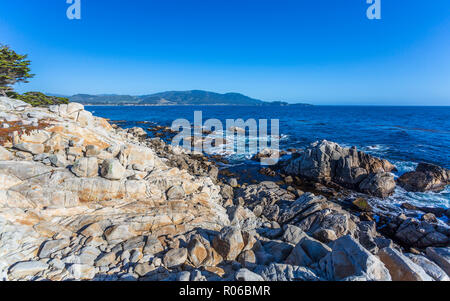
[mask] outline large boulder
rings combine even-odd
[[[426,253],[428,257],[432,260],[438,265],[450,276],[450,249],[449,247],[443,248],[432,248],[430,247],[426,249]]]
[[[97,158],[93,157],[88,157],[90,158],[81,158],[76,161],[73,165],[71,169],[74,174],[79,177],[86,178],[90,178],[98,176],[98,171],[99,167],[98,165]]]
[[[213,246],[216,251],[226,260],[231,261],[236,259],[243,249],[245,245],[244,240],[240,228],[236,227],[224,227],[221,231],[213,240]]]
[[[293,225],[287,224],[284,228],[284,232],[282,238],[285,242],[290,243],[296,245],[305,237],[308,235],[302,230],[300,228]]]
[[[371,195],[383,198],[385,198],[392,194],[395,191],[396,185],[394,178],[391,173],[375,173],[377,174],[372,174],[365,178],[359,185],[359,191]]]
[[[185,263],[188,257],[188,252],[186,248],[181,248],[177,249],[173,249],[169,251],[164,255],[164,259],[163,260],[165,266],[169,268],[173,268],[181,265]]]
[[[328,201],[324,196],[316,196],[310,193],[306,193],[297,200],[281,210],[278,220],[279,224],[285,224],[289,223],[298,227],[309,235],[322,239],[323,237],[324,242],[328,243],[329,238],[338,238],[345,235],[354,233],[357,227],[351,215],[340,206],[338,204]],[[325,231],[328,235],[322,235]]]
[[[130,226],[125,224],[123,225],[115,225],[108,228],[104,231],[104,236],[107,241],[112,242],[121,242],[129,239],[136,236],[136,234]]]
[[[388,268],[393,281],[430,281],[434,280],[423,270],[423,268],[416,264],[407,257],[398,251],[392,248],[384,248],[377,253],[379,257],[386,267]]]
[[[409,172],[401,176],[398,180],[398,184],[406,190],[409,191],[415,192],[436,191],[440,191],[444,189],[446,185],[450,185],[450,170],[432,164],[424,163],[420,163],[417,167],[415,171]]]
[[[190,241],[187,248],[188,250],[188,254],[190,262],[196,267],[200,267],[206,260],[207,259],[209,254],[209,245],[207,246],[206,247],[204,243],[205,239],[199,235],[193,237]]]
[[[31,105],[20,100],[18,100],[6,97],[0,97],[0,111],[9,111],[23,109],[32,107],[31,106]]]
[[[119,155],[119,159],[121,164],[125,167],[136,165],[141,165],[147,170],[152,170],[155,165],[155,155],[153,151],[149,148],[133,145],[128,145],[126,148],[122,149]]]
[[[314,264],[319,262],[320,260],[331,252],[331,249],[326,245],[310,237],[305,236],[295,247],[287,259],[285,263],[297,266],[306,266],[310,267]]]
[[[331,252],[320,261],[320,267],[326,275],[329,280],[343,280],[355,276],[362,276],[369,280],[378,281],[390,281],[391,277],[389,271],[380,259],[369,252],[364,248],[355,240],[351,236],[347,235],[340,238],[333,243]]]
[[[117,159],[108,159],[103,161],[101,171],[102,178],[103,177],[110,180],[120,180],[125,177],[126,171],[126,170]]]
[[[450,281],[450,278],[445,271],[440,268],[437,264],[433,262],[429,259],[424,256],[408,253],[406,254],[405,254],[411,261],[423,268],[424,271],[434,279],[437,281]]]
[[[352,189],[380,197],[385,197],[393,192],[392,182],[395,184],[393,175],[387,174],[396,168],[386,160],[379,159],[357,150],[356,148],[344,148],[335,143],[324,140],[322,141],[313,143],[307,150],[298,157],[292,159],[284,170],[289,174],[295,175],[319,182],[333,182],[348,188]],[[371,180],[366,181],[362,187],[359,185],[368,178]],[[375,176],[381,172],[382,176]]]

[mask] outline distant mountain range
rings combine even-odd
[[[71,102],[76,102],[84,104],[99,105],[253,105],[257,106],[274,105],[288,105],[288,103],[279,101],[271,102],[267,102],[249,97],[238,93],[230,93],[222,94],[199,90],[194,90],[190,91],[172,91],[139,96],[108,94],[93,95],[83,94],[79,94],[68,97]],[[299,104],[303,106],[308,104]]]

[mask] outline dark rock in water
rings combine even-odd
[[[318,182],[333,182],[347,188],[359,191],[383,198],[393,193],[395,186],[394,176],[388,173],[395,170],[395,166],[385,160],[373,157],[354,148],[344,148],[335,143],[324,140],[323,141],[314,143],[302,154],[296,158],[291,160],[285,168],[286,173],[293,175],[297,175]]]
[[[286,155],[287,154],[285,151],[281,151],[267,148],[262,150],[251,158],[251,160],[263,163],[263,164],[270,165],[276,164],[281,157]]]
[[[415,171],[406,173],[399,178],[397,182],[402,187],[407,191],[416,192],[434,191],[438,192],[443,190],[446,185],[450,185],[450,170],[432,164],[424,163],[420,163]]]
[[[264,175],[266,175],[272,177],[276,177],[277,174],[276,171],[273,170],[269,168],[262,168],[259,172]]]
[[[135,127],[127,130],[127,133],[129,133],[133,135],[134,136],[141,138],[146,138],[147,136],[147,132],[143,129],[139,127]]]

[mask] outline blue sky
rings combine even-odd
[[[82,0],[82,20],[68,20],[66,16],[66,0],[0,0],[0,42],[11,46],[19,52],[29,54],[36,77],[30,83],[17,86],[18,91],[40,91],[69,95],[77,93],[110,93],[138,95],[169,90],[201,89],[219,92],[240,92],[259,99],[320,104],[407,105],[450,105],[450,0],[382,0],[382,20],[368,20],[366,16],[367,0],[90,0]]]

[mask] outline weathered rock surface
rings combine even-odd
[[[235,198],[242,198],[246,207],[253,211],[256,216],[265,216],[267,219],[277,221],[280,211],[280,206],[283,203],[295,200],[295,195],[279,187],[276,183],[267,181],[236,190]]]
[[[449,277],[444,270],[443,270],[436,264],[429,259],[424,256],[408,253],[404,255],[406,256],[413,262],[418,265],[430,276],[435,280],[438,281],[450,281]]]
[[[300,241],[295,247],[287,259],[286,263],[296,266],[306,266],[310,267],[317,263],[324,257],[332,251],[328,246],[310,237],[306,236],[300,240]]]
[[[395,188],[395,183],[393,175],[388,174],[396,168],[386,160],[379,159],[359,151],[355,148],[344,148],[335,143],[324,140],[319,142],[314,143],[303,153],[298,157],[292,160],[284,170],[289,174],[295,175],[319,182],[333,182],[348,188],[356,190],[379,197],[386,197],[392,194]]]
[[[271,264],[266,267],[260,267],[255,271],[262,276],[265,281],[317,281],[321,280],[313,271],[305,267],[294,266],[286,264]]]
[[[354,233],[357,227],[350,214],[344,210],[339,205],[329,201],[326,198],[308,193],[306,193],[294,202],[281,210],[278,222],[282,224],[289,223],[298,227],[312,237],[316,232],[317,237],[323,237],[318,234],[320,231],[329,230],[323,242],[329,243],[327,241],[330,237],[334,237],[338,238],[345,235]]]
[[[20,262],[11,267],[10,272],[9,270],[10,276],[10,277],[18,279],[20,279],[26,276],[31,276],[36,274],[47,269],[48,265],[43,262],[37,261],[30,261],[26,262]]]
[[[237,281],[264,281],[263,277],[255,273],[254,273],[247,269],[241,269],[236,273],[235,277]]]
[[[350,236],[343,236],[334,242],[332,246],[332,252],[330,253],[321,260],[320,265],[329,280],[343,280],[349,277],[358,276],[363,276],[369,280],[378,281],[389,281],[392,279],[388,270],[379,258],[371,254],[365,249],[355,240]]]
[[[81,158],[74,163],[71,170],[76,176],[86,178],[92,178],[97,176],[98,174],[98,168],[99,170],[97,159],[94,157],[90,157],[88,158]]]
[[[426,249],[426,253],[428,257],[432,260],[440,267],[450,276],[450,249],[449,247],[443,248],[432,248],[430,247]]]
[[[226,260],[235,260],[241,252],[245,246],[243,237],[240,229],[236,227],[228,227],[221,230],[220,234],[214,238],[213,242],[213,246],[216,251]]]
[[[387,267],[389,271],[393,281],[432,281],[433,279],[424,271],[422,267],[416,264],[407,257],[402,254],[396,250],[391,248],[384,248],[377,253],[383,263]]]
[[[10,274],[9,269],[15,264],[21,262],[38,262],[39,257],[62,261],[65,269],[60,264],[31,266],[26,276],[38,276],[53,280],[78,279],[92,279],[97,275],[119,279],[121,273],[128,274],[128,262],[151,261],[152,271],[161,266],[164,253],[170,248],[157,239],[168,235],[178,235],[198,228],[213,231],[219,231],[230,224],[225,208],[221,206],[220,188],[206,175],[194,175],[166,164],[145,141],[120,129],[116,130],[104,119],[93,116],[78,104],[62,105],[49,108],[33,108],[25,103],[1,97],[0,107],[6,111],[9,120],[26,120],[33,118],[26,133],[12,132],[8,133],[12,142],[7,148],[0,147],[0,275],[7,274],[10,280],[20,279],[25,272],[19,272],[20,265]],[[211,265],[220,259],[218,254],[208,250],[208,256],[214,259],[204,261]],[[180,188],[184,193],[169,194],[170,198],[166,194],[172,186]],[[35,154],[25,161],[19,151],[23,150]]]
[[[0,161],[7,161],[11,160],[13,156],[12,155],[9,151],[4,148],[5,147],[0,146]]]
[[[169,268],[171,268],[179,266],[185,263],[187,259],[188,255],[188,252],[186,248],[181,248],[179,249],[173,249],[167,252],[164,257],[164,265]]]
[[[442,246],[446,246],[449,241],[448,232],[447,228],[443,228],[438,226],[439,225],[429,223],[425,221],[419,221],[414,218],[408,218],[396,229],[395,236],[397,239],[405,245],[411,247],[425,248],[427,247]]]
[[[123,179],[126,173],[126,169],[121,164],[118,159],[108,159],[103,161],[101,169],[101,173],[102,177],[103,177],[110,180],[119,180]]]

